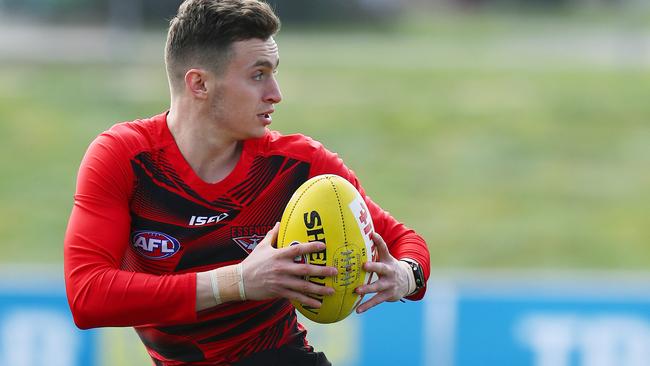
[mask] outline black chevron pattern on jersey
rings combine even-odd
[[[288,158],[283,165],[280,172],[281,173],[293,167],[297,164],[299,163],[299,161],[294,159]]]
[[[175,189],[180,188],[162,171],[160,161],[156,162],[153,156],[150,152],[146,151],[135,156],[133,162],[137,163],[143,167],[145,171],[149,173],[153,179]]]
[[[214,205],[200,196],[189,188],[178,190],[183,187],[176,184],[166,175],[173,170],[163,171],[154,162],[147,153],[141,153],[135,157],[131,164],[137,181],[132,197],[131,207],[133,212],[140,213],[135,219],[147,219],[164,223],[184,226],[191,215],[211,215],[217,212],[227,212],[229,220],[235,218],[238,213],[235,206]],[[175,179],[181,180],[174,173]],[[189,199],[188,195],[196,200]]]
[[[172,164],[168,162],[164,155],[164,151],[159,151],[155,154],[145,151],[135,156],[134,161],[138,163],[143,169],[149,173],[153,180],[170,188],[181,191],[189,196],[218,210],[223,211],[236,210],[239,206],[227,197],[223,197],[211,202],[207,200],[195,191],[179,177]]]
[[[269,184],[278,174],[282,165],[285,161],[285,157],[279,156],[271,156],[269,157],[259,157],[255,158],[245,180],[241,183],[231,189],[227,194],[230,196],[242,206],[246,205],[253,201]]]

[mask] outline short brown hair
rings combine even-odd
[[[173,89],[175,84],[182,82],[186,71],[194,67],[206,68],[215,72],[221,72],[229,59],[232,43],[250,39],[257,39],[266,40],[277,32],[280,27],[280,21],[268,4],[257,0],[185,0],[180,6],[176,15],[170,22],[165,51],[165,61],[168,75]]]

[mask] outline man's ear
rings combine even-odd
[[[196,98],[201,99],[207,99],[207,87],[206,83],[207,79],[207,71],[200,69],[191,69],[186,72],[184,80],[186,88],[190,94]]]

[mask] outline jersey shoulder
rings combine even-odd
[[[102,140],[106,143],[111,144],[113,148],[118,148],[124,152],[133,154],[145,150],[150,150],[167,143],[168,138],[164,135],[165,120],[164,115],[158,115],[150,118],[117,123],[107,130],[98,136],[97,140]]]

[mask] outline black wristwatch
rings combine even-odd
[[[401,260],[409,264],[414,276],[416,288],[411,294],[415,293],[425,286],[425,282],[424,273],[422,268],[420,264],[415,261],[411,259],[406,258]]]

